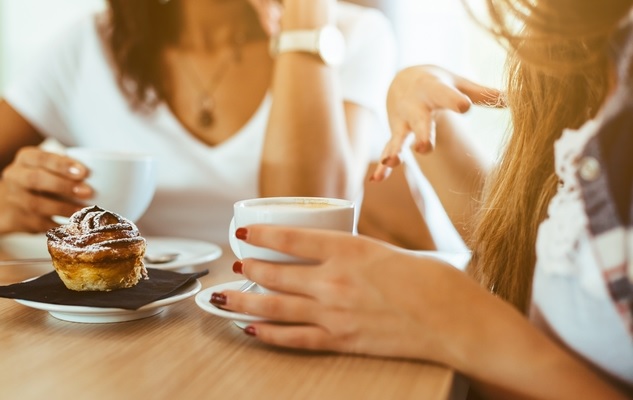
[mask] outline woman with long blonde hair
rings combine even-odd
[[[630,156],[633,145],[633,92],[631,87],[633,48],[631,0],[539,0],[533,1],[487,0],[492,30],[508,48],[508,83],[504,101],[512,112],[513,130],[501,159],[488,181],[472,240],[473,255],[468,275],[439,261],[368,239],[340,233],[271,226],[249,226],[238,229],[235,236],[244,241],[319,261],[315,268],[273,264],[249,259],[235,262],[234,271],[281,293],[271,296],[229,292],[215,293],[210,301],[227,309],[259,315],[288,324],[254,323],[244,331],[264,342],[280,346],[429,360],[450,366],[469,377],[476,391],[488,398],[624,398],[633,394],[633,254],[630,249],[633,236],[633,163]],[[415,135],[414,149],[423,152],[432,150],[431,119],[444,110],[464,111],[472,100],[483,95],[471,83],[438,67],[420,66],[401,71],[392,84],[388,104],[393,138],[384,151],[383,164],[373,175],[379,181],[400,162],[399,154],[411,131]]]

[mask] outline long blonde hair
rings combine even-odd
[[[507,66],[507,102],[511,112],[513,130],[508,139],[501,159],[488,182],[471,244],[474,258],[468,271],[492,292],[510,302],[523,312],[527,312],[531,295],[531,283],[536,260],[535,243],[539,224],[546,216],[547,206],[557,187],[557,179],[554,172],[553,144],[560,136],[564,128],[576,128],[595,115],[609,88],[609,38],[631,6],[633,0],[486,0],[492,23],[489,28],[507,48],[509,54]]]

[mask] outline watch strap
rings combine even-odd
[[[319,50],[319,30],[295,30],[293,31],[282,31],[277,38],[277,54],[285,52],[306,52],[314,54],[318,54]]]
[[[323,62],[327,65],[337,66],[341,64],[344,58],[345,52],[345,41],[341,32],[335,26],[327,25],[319,29],[313,30],[299,30],[283,31],[275,37],[271,38],[270,45],[270,52],[273,57],[285,52],[302,52],[315,55]]]

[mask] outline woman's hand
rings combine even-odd
[[[65,156],[44,151],[36,147],[25,147],[19,151],[13,162],[4,169],[0,183],[0,233],[13,232],[42,232],[57,225],[50,218],[55,215],[68,216],[82,208],[81,202],[91,197],[92,189],[82,181],[87,177],[88,171],[84,166]]]
[[[475,83],[436,66],[428,66],[424,65],[406,68],[398,73],[394,79],[389,89],[387,99],[387,108],[390,128],[392,136],[383,151],[380,163],[372,176],[372,180],[379,181],[387,176],[390,168],[398,166],[401,162],[399,155],[410,133],[414,135],[415,139],[413,145],[414,150],[421,153],[432,151],[435,143],[434,115],[436,111],[448,110],[460,113],[464,113],[470,109],[471,104],[475,104],[499,107],[503,107],[503,102],[501,92]]]
[[[213,304],[224,309],[261,316],[284,324],[257,322],[246,327],[245,332],[266,343],[286,347],[427,360],[446,365],[464,374],[493,393],[504,398],[622,398],[581,360],[558,345],[536,329],[514,307],[486,291],[462,272],[436,259],[401,250],[371,239],[342,232],[277,226],[253,225],[238,229],[237,235],[250,244],[277,250],[314,261],[314,265],[277,264],[247,259],[234,265],[234,271],[243,273],[245,277],[279,293],[266,295],[233,291],[212,294]]]
[[[302,325],[280,325],[254,322],[246,331],[267,343],[286,347],[388,356],[429,359],[454,365],[449,349],[457,344],[450,337],[456,332],[460,332],[456,325],[466,322],[461,318],[466,311],[460,304],[469,304],[460,297],[486,294],[461,272],[435,259],[421,257],[374,240],[334,231],[300,229],[275,226],[248,226],[246,241],[251,244],[275,249],[315,261],[316,265],[282,265],[248,259],[234,265],[234,270],[270,289],[280,292],[277,296],[229,291],[214,296],[216,305],[232,310],[263,316],[269,319]]]
[[[279,33],[281,17],[283,8],[279,0],[248,0],[257,13],[259,18],[260,23],[264,30],[269,36],[273,36]]]

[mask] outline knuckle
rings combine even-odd
[[[26,206],[26,209],[30,210],[32,212],[37,212],[42,208],[41,205],[41,200],[39,196],[33,195],[27,195],[25,199],[23,200]]]
[[[29,153],[33,152],[33,147],[21,147],[17,152],[15,158],[15,162],[22,162],[29,157]]]
[[[254,269],[252,274],[253,280],[262,284],[266,286],[276,287],[280,280],[278,272],[273,268],[266,266],[262,266],[262,267]]]
[[[34,158],[37,165],[45,165],[47,162],[49,157],[49,153],[39,150],[35,150],[33,149]]]
[[[335,273],[324,281],[323,286],[321,289],[322,297],[321,301],[327,306],[339,308],[340,307],[349,307],[349,299],[350,293],[353,289],[352,279],[347,274],[341,273]]]
[[[5,181],[14,181],[17,179],[18,173],[18,169],[15,163],[12,163],[7,166],[2,172],[2,180]]]
[[[285,231],[281,231],[277,233],[277,239],[280,244],[279,249],[283,252],[292,252],[296,246],[297,242],[297,237],[289,232]]]
[[[27,187],[33,189],[37,189],[39,184],[40,176],[37,170],[33,169],[29,169],[25,174],[25,182]]]
[[[280,316],[283,311],[283,307],[282,303],[279,298],[272,296],[267,296],[269,297],[262,302],[262,307],[261,311],[263,315],[270,316]]]

